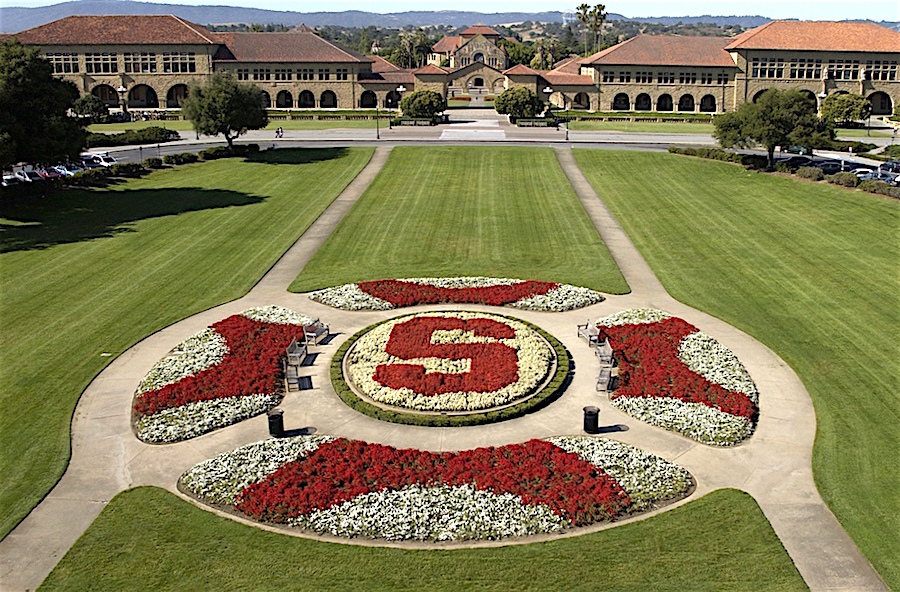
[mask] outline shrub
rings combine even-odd
[[[867,180],[859,183],[858,188],[866,192],[889,196],[891,197],[900,198],[900,188],[893,187],[882,181],[874,180]]]
[[[846,172],[840,172],[827,176],[826,180],[830,183],[847,187],[857,187],[859,184],[859,180],[857,176],[852,173]]]
[[[146,168],[151,169],[159,169],[163,167],[163,162],[161,158],[153,157],[145,159],[144,163],[143,163]]]
[[[145,171],[141,163],[128,162],[124,163],[118,163],[108,168],[110,176],[121,177],[133,177],[138,176],[145,172]]]
[[[219,146],[206,149],[199,153],[199,158],[206,161],[213,160],[235,156],[233,151],[229,150],[227,146]]]
[[[777,163],[774,167],[775,172],[788,173],[792,173],[793,169],[790,165],[783,163]]]
[[[68,178],[68,182],[73,185],[80,186],[102,186],[107,184],[107,178],[111,172],[105,167],[97,167],[93,169],[88,169],[77,173],[72,177]]]
[[[167,155],[162,159],[166,164],[177,165],[187,164],[197,162],[199,159],[198,155],[188,152],[184,153]]]
[[[801,167],[796,171],[796,175],[801,178],[809,179],[815,181],[822,181],[825,177],[824,173],[821,168],[815,167]]]
[[[896,145],[892,145],[888,146],[884,149],[883,154],[895,158],[900,158],[900,144]]]
[[[114,134],[92,133],[88,134],[86,147],[90,148],[97,147],[104,147],[130,145],[139,144],[158,144],[180,139],[180,135],[177,131],[156,126],[153,126],[136,130],[128,130],[124,132]]]
[[[822,148],[836,151],[849,152],[851,147],[853,153],[856,154],[868,152],[876,148],[876,144],[867,143],[853,140],[847,141],[833,140],[825,146],[822,146]]]

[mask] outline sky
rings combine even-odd
[[[775,19],[789,18],[805,20],[827,20],[868,19],[876,21],[900,21],[900,0],[865,0],[853,2],[846,0],[726,0],[688,0],[678,3],[667,0],[644,0],[640,2],[607,3],[606,10],[632,18],[654,16],[740,15],[753,14]],[[291,0],[168,0],[159,3],[194,5],[208,5],[212,4],[304,12],[357,10],[383,13],[416,10],[437,10],[446,9],[485,12],[532,12],[572,10],[581,0],[560,1],[554,0],[455,0],[445,3],[404,0],[331,0],[326,3]],[[62,0],[3,0],[5,7],[20,6],[27,7],[44,6],[57,3]]]

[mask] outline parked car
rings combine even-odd
[[[2,186],[6,187],[16,185],[21,183],[18,177],[13,174],[4,174],[2,177]]]
[[[882,170],[896,173],[900,173],[900,161],[889,161],[881,165]]]
[[[812,149],[808,147],[802,146],[790,146],[786,148],[785,147],[784,151],[790,153],[802,155],[812,155]]]
[[[113,157],[108,154],[99,154],[94,156],[94,161],[101,166],[108,167],[118,164],[118,161]]]
[[[15,176],[21,181],[26,182],[32,182],[43,181],[44,179],[33,170],[23,170],[15,172]]]
[[[70,164],[58,165],[52,168],[56,170],[62,175],[67,177],[74,176],[75,174],[84,170],[83,168],[73,164],[69,163]]]
[[[840,172],[845,172],[851,170],[852,166],[845,162],[831,160],[827,161],[816,162],[812,165],[821,169],[826,174],[834,174]]]
[[[101,165],[97,158],[93,156],[86,156],[81,158],[81,167],[87,170],[99,167]]]
[[[50,180],[58,178],[62,176],[55,168],[51,167],[44,167],[35,170],[39,175],[45,179]]]
[[[896,186],[899,175],[895,173],[874,171],[874,172],[859,177],[859,181],[866,181],[870,180],[875,181],[881,181]]]
[[[788,158],[776,160],[775,164],[789,167],[793,171],[801,167],[810,166],[813,162],[811,158],[804,156],[794,156]]]
[[[866,175],[870,174],[874,172],[874,170],[870,168],[860,167],[861,168],[856,168],[850,171],[851,173],[855,175],[859,178],[861,178]]]

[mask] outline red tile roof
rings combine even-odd
[[[582,58],[575,54],[573,54],[557,62],[552,69],[555,72],[561,72],[573,74],[578,74],[580,70]]]
[[[501,37],[500,33],[490,27],[483,25],[474,25],[460,32],[460,36],[465,37],[473,37],[480,34],[486,37],[494,36]]]
[[[368,55],[367,58],[372,60],[372,64],[371,71],[375,73],[379,73],[402,70],[399,67],[380,56],[376,55]]]
[[[359,63],[372,62],[373,60],[357,52],[340,46],[317,35],[310,31],[298,31],[294,32],[266,33],[226,33],[218,35],[222,43],[226,45],[230,53],[220,51],[215,57],[215,61],[302,63],[345,63],[352,62]]]
[[[397,71],[390,71],[378,73],[363,73],[359,75],[359,79],[360,83],[379,83],[402,84],[408,84],[413,85],[415,82],[415,78],[412,72],[408,70],[399,70]]]
[[[432,51],[435,53],[452,53],[461,46],[463,42],[462,37],[458,36],[445,36],[432,46]]]
[[[565,85],[569,86],[576,85],[588,85],[593,86],[594,82],[592,76],[583,76],[576,74],[550,71],[540,74],[546,81],[552,85]]]
[[[528,75],[535,76],[540,74],[537,71],[529,67],[522,64],[519,64],[502,72],[505,75]]]
[[[729,43],[729,38],[717,37],[703,37],[639,35],[584,59],[583,64],[604,65],[670,66],[735,67],[735,63],[724,48]]]
[[[413,71],[414,74],[437,75],[443,75],[447,74],[447,70],[439,67],[432,64],[427,65]]]
[[[172,15],[121,15],[117,16],[71,16],[24,31],[16,35],[20,42],[29,45],[91,45],[112,43],[126,45],[153,44],[217,44],[216,35],[205,28]]]
[[[739,35],[725,48],[729,50],[752,49],[804,50],[815,51],[891,52],[900,52],[900,33],[869,22],[787,21],[773,21]]]

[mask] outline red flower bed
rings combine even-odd
[[[600,326],[601,339],[608,338],[619,365],[619,386],[612,397],[665,397],[703,404],[727,413],[755,421],[759,409],[746,394],[727,390],[691,370],[678,357],[679,344],[683,338],[698,330],[682,319],[672,317],[653,323]]]
[[[220,364],[161,388],[143,393],[134,400],[133,410],[138,415],[151,415],[170,408],[178,407],[192,402],[254,394],[265,394],[277,392],[282,373],[281,360],[287,347],[294,338],[303,339],[303,328],[294,325],[258,322],[241,315],[234,315],[211,326],[224,337],[229,348],[229,352]]]
[[[519,495],[526,504],[548,506],[552,511],[577,525],[586,525],[621,514],[632,502],[618,483],[598,467],[546,441],[537,440],[496,448],[482,448],[456,453],[438,453],[339,439],[322,445],[314,452],[299,460],[287,463],[263,480],[247,487],[237,496],[236,509],[258,520],[280,522],[320,509],[325,509],[364,494],[416,484],[456,486],[470,484],[481,490]]]
[[[525,281],[509,285],[502,285],[486,287],[458,288],[446,288],[397,280],[379,280],[359,283],[359,287],[363,292],[386,301],[398,307],[426,304],[451,303],[481,304],[499,306],[512,303],[527,297],[544,294],[558,287],[556,283],[536,281]]]
[[[431,343],[433,332],[440,330],[453,330],[472,331],[476,336],[511,339],[515,337],[515,329],[501,322],[484,318],[466,319],[447,317],[418,317],[394,326],[386,346],[387,353],[402,359],[436,357],[451,360],[471,359],[470,371],[465,373],[426,372],[422,364],[382,364],[377,367],[373,379],[383,385],[393,389],[408,388],[419,394],[432,395],[456,392],[492,392],[518,381],[518,361],[515,349],[500,342],[451,344],[452,343]]]

